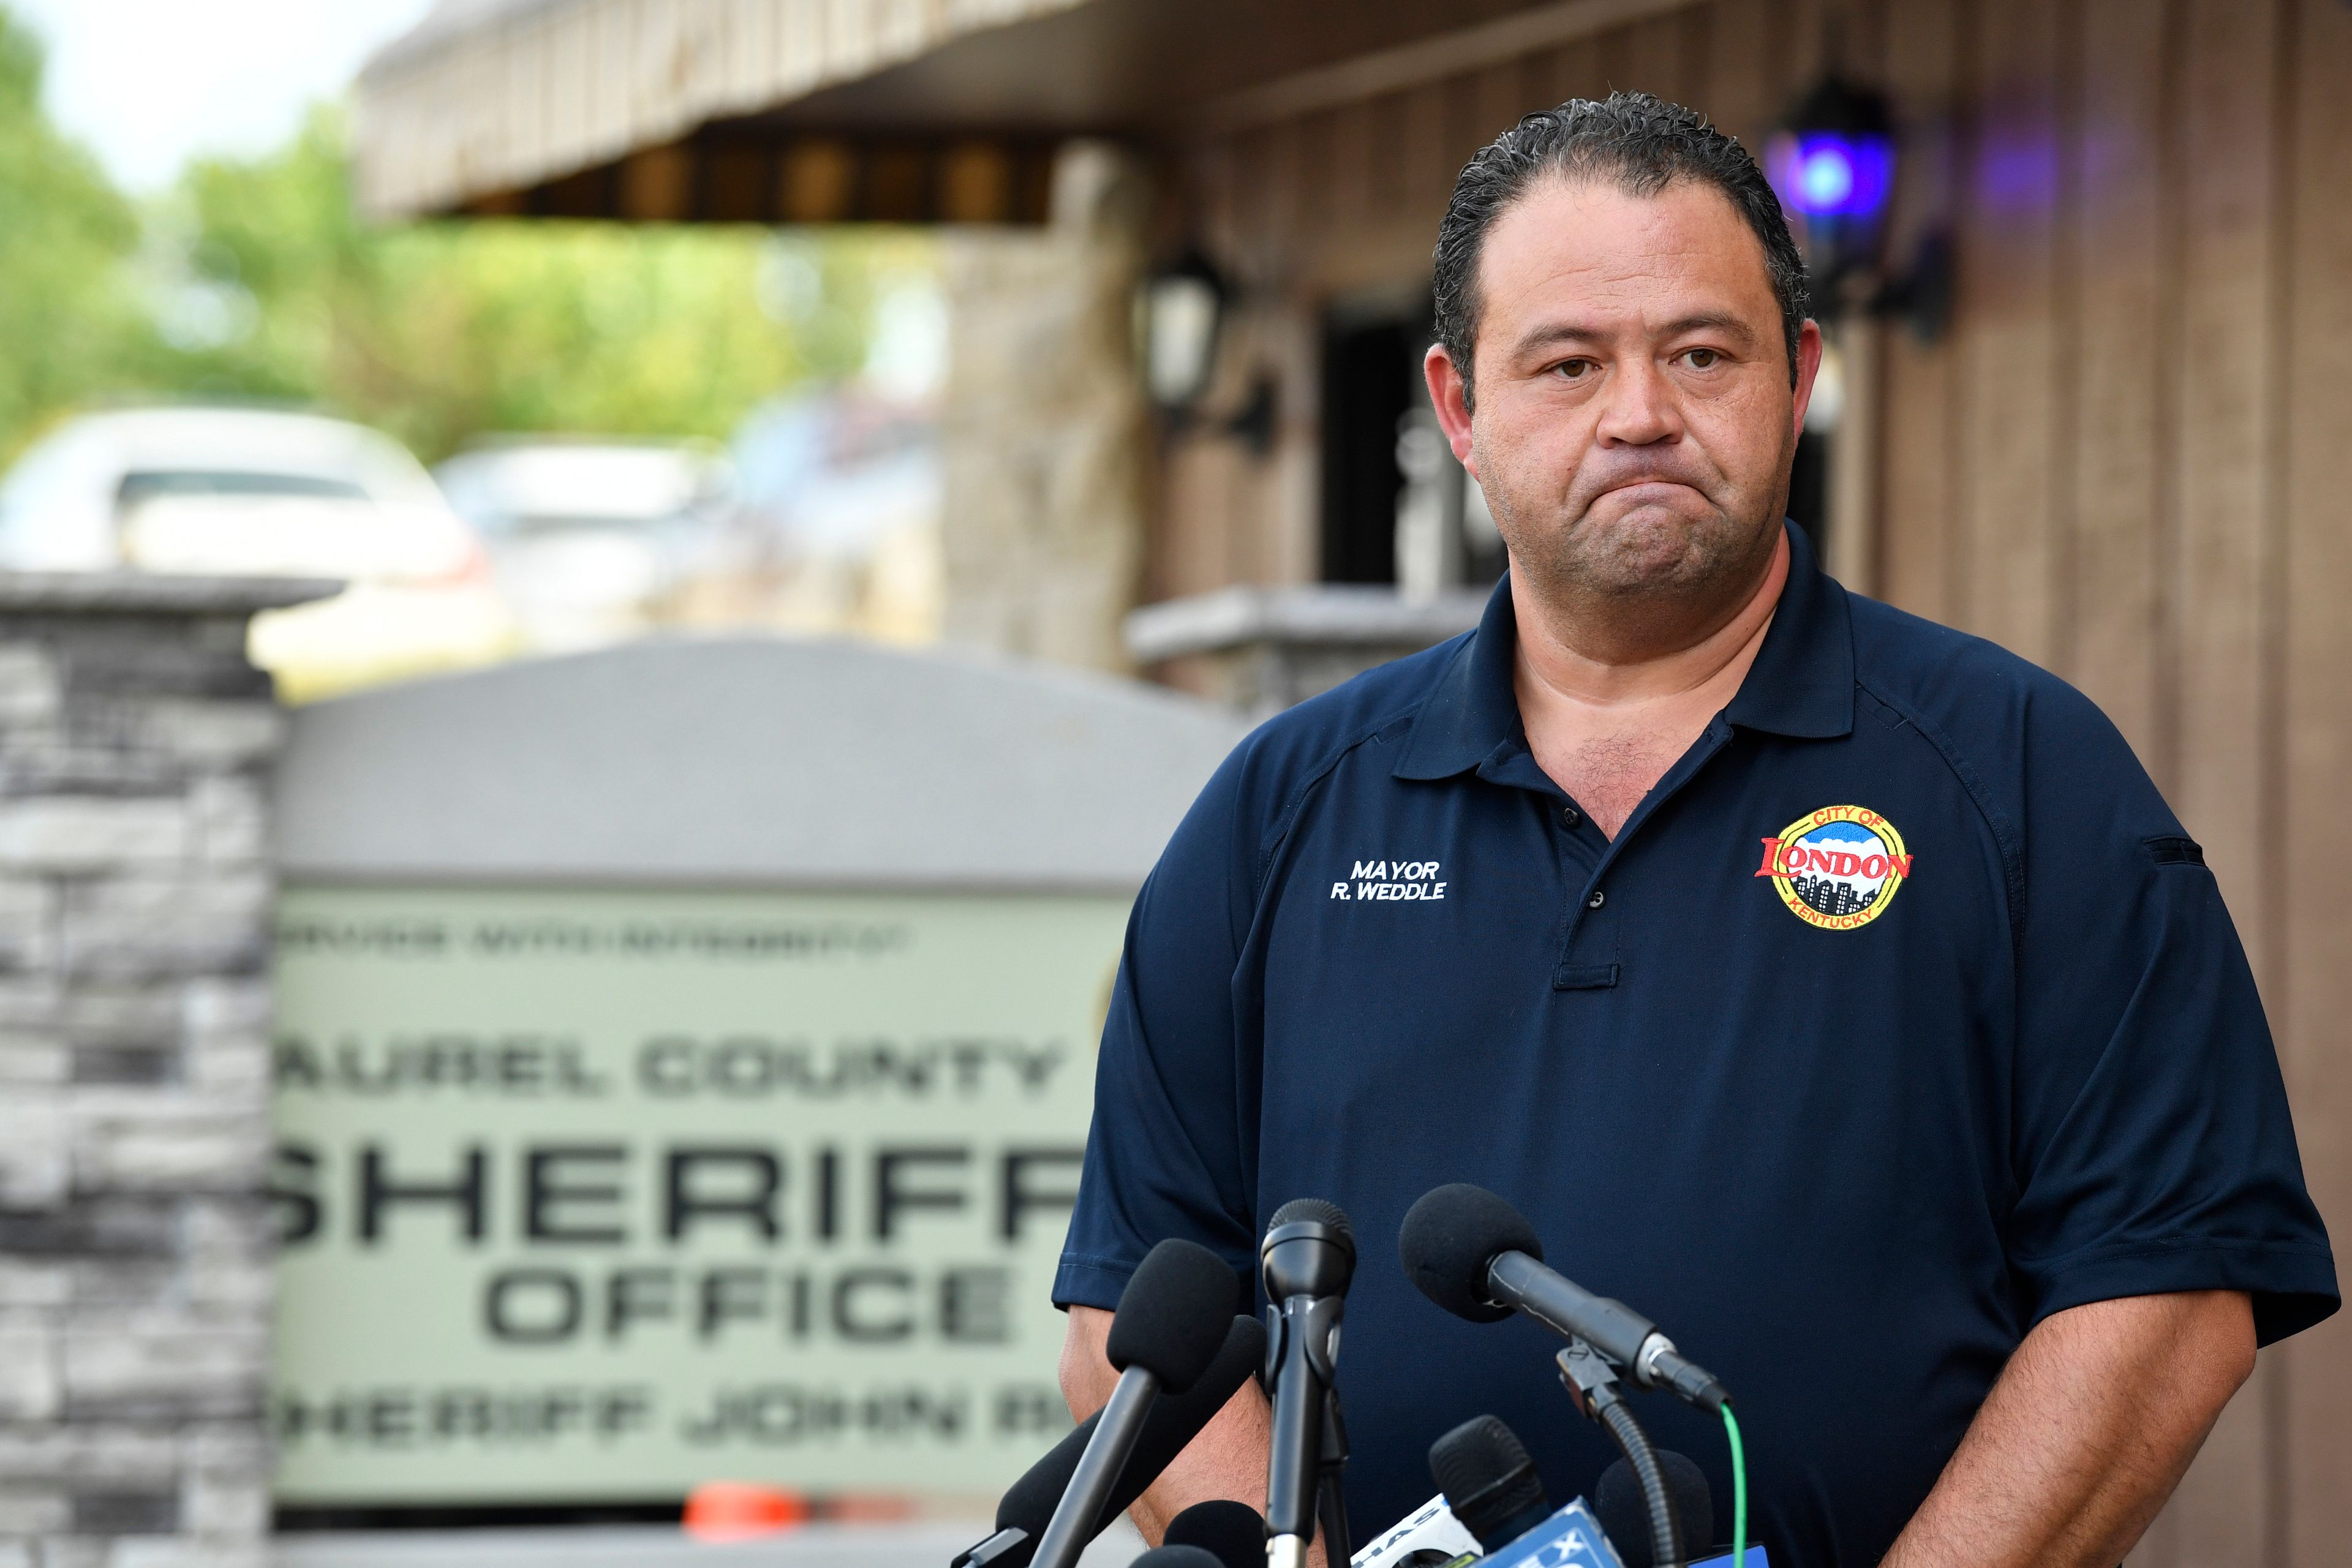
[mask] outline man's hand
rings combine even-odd
[[[1214,1499],[1237,1500],[1264,1511],[1271,1411],[1255,1379],[1249,1379],[1133,1506],[1129,1515],[1150,1545],[1161,1544],[1169,1521],[1193,1503]],[[1118,1377],[1104,1355],[1112,1313],[1097,1309],[1074,1305],[1067,1310],[1068,1323],[1060,1365],[1060,1384],[1075,1420],[1082,1421],[1106,1405]],[[1320,1540],[1314,1562],[1319,1565]]]
[[[2200,1291],[2111,1300],[2058,1312],[2036,1326],[2020,1345],[1927,1500],[1885,1558],[1882,1568],[2110,1568],[2122,1561],[2172,1492],[2224,1406],[2254,1368],[2255,1337],[2249,1298],[2241,1291]]]

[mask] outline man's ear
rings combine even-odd
[[[1471,413],[1467,406],[1468,386],[1445,347],[1442,343],[1431,345],[1424,357],[1424,377],[1434,411],[1455,458],[1475,476],[1476,469],[1473,455]]]
[[[1792,440],[1801,437],[1806,415],[1823,353],[1823,338],[1817,321],[1809,318],[1802,324],[1796,348]]]

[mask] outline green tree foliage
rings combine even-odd
[[[930,242],[910,232],[862,231],[782,237],[756,229],[488,220],[372,226],[354,216],[341,116],[323,109],[274,156],[196,163],[172,195],[142,215],[47,118],[41,104],[42,46],[0,3],[0,465],[54,420],[98,402],[161,397],[259,399],[321,407],[388,428],[432,461],[479,432],[550,431],[723,437],[757,402],[803,383],[851,375],[861,364],[881,294],[932,272]]]
[[[354,216],[338,117],[322,110],[287,150],[257,163],[201,163],[183,181],[184,289],[203,300],[233,301],[192,342],[184,330],[168,376],[179,391],[319,403],[391,430],[431,460],[480,431],[564,431],[722,437],[755,403],[797,383],[852,374],[862,358],[877,291],[931,266],[928,242],[904,233],[781,241],[761,231],[488,219],[372,227]]]
[[[0,459],[10,456],[55,412],[142,379],[152,370],[154,342],[129,266],[141,238],[137,216],[85,152],[58,134],[39,103],[43,62],[41,45],[18,23],[0,10]]]

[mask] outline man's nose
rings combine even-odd
[[[1684,431],[1674,387],[1661,366],[1644,357],[1620,365],[1606,389],[1605,403],[1595,434],[1601,445],[1640,447],[1675,439]]]

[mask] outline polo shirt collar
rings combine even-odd
[[[1804,531],[1787,525],[1790,549],[1788,577],[1761,648],[1723,717],[1744,728],[1799,738],[1835,738],[1852,732],[1853,663],[1850,613],[1843,588],[1822,573]],[[1401,779],[1437,779],[1469,771],[1525,742],[1514,687],[1516,622],[1507,574],[1493,591],[1476,629],[1435,683],[1419,713],[1411,740],[1392,771]]]
[[[1806,531],[1787,523],[1790,550],[1788,577],[1766,637],[1724,717],[1737,726],[1796,738],[1834,738],[1848,735],[1853,728],[1854,659],[1850,609],[1845,590],[1821,570]]]

